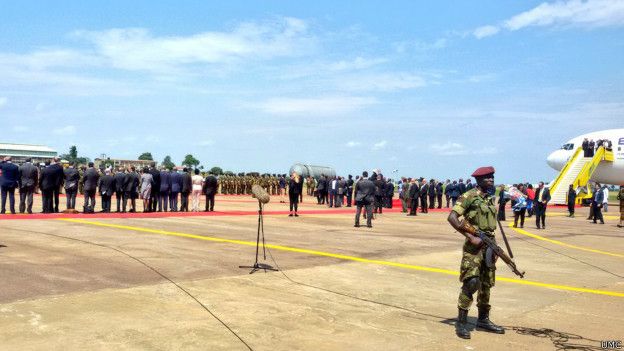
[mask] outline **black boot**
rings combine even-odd
[[[455,326],[456,328],[456,335],[461,338],[464,339],[471,339],[470,332],[467,327],[467,320],[468,310],[466,310],[459,308],[458,311],[459,311],[457,321]]]
[[[502,327],[495,324],[490,321],[489,316],[489,308],[483,307],[479,307],[478,318],[476,325],[476,329],[494,333],[503,334],[505,333],[505,329]]]

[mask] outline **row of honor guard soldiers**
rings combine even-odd
[[[267,191],[271,195],[276,195],[280,194],[280,185],[281,183],[283,188],[288,182],[288,178],[286,174],[266,174],[260,175],[256,173],[240,173],[236,175],[223,175],[219,176],[218,180],[221,194],[230,195],[250,195],[252,186],[255,184],[259,185]]]

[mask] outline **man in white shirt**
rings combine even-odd
[[[608,212],[608,205],[609,191],[606,185],[604,185],[602,190],[604,195],[603,204],[603,212]]]
[[[337,204],[337,178],[335,177],[334,176],[330,183],[329,200],[329,207],[335,207]]]

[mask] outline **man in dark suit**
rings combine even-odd
[[[421,213],[428,213],[428,199],[429,187],[430,185],[428,184],[426,179],[422,179],[422,181],[420,189],[420,197],[421,209]]]
[[[64,175],[63,168],[60,161],[60,157],[54,157],[53,162],[50,167],[52,169],[53,177],[55,183],[55,187],[53,191],[54,205],[54,212],[57,213],[59,212],[60,190],[63,184],[64,179]]]
[[[410,182],[408,197],[410,200],[410,211],[409,216],[417,216],[417,212],[420,194],[420,187],[416,179],[412,179]]]
[[[593,157],[595,153],[595,141],[592,139],[591,139],[588,144],[588,157]]]
[[[598,219],[600,220],[600,224],[604,224],[604,221],[602,211],[604,199],[604,192],[600,185],[601,184],[596,183],[593,192],[592,197],[592,201],[591,205],[593,209],[593,223],[596,224]]]
[[[94,211],[96,203],[96,199],[95,201],[97,187],[100,176],[98,172],[94,167],[93,161],[88,163],[88,168],[85,172],[82,180],[83,184],[84,198],[85,198],[84,203],[85,210]]]
[[[78,190],[78,185],[80,181],[80,176],[79,171],[75,168],[75,164],[71,164],[68,168],[64,170],[64,181],[65,185],[66,201],[67,209],[75,210],[75,206],[76,198]]]
[[[574,218],[575,209],[576,199],[577,194],[573,186],[574,185],[570,183],[567,195],[567,204],[569,213],[568,217]]]
[[[582,143],[582,147],[584,155],[584,157],[589,157],[589,142],[587,138],[584,138],[583,142]]]
[[[124,171],[123,167],[119,167],[117,171],[114,176],[115,184],[116,209],[116,212],[122,212],[122,203],[125,202],[125,192],[124,188],[126,175]]]
[[[329,202],[328,204],[330,208],[334,207],[336,203],[337,185],[337,178],[335,177],[331,177],[331,178],[328,182],[328,196]]]
[[[335,207],[340,207],[343,205],[344,201],[344,197],[346,189],[346,182],[343,178],[339,176],[337,179],[336,188],[337,186],[337,191],[336,202]],[[300,184],[303,184],[303,181],[301,181]]]
[[[385,207],[391,209],[393,208],[393,200],[395,187],[393,183],[392,179],[388,179],[385,184],[384,191]]]
[[[351,207],[352,205],[352,201],[354,186],[354,181],[352,175],[348,175],[348,178],[346,182],[346,193],[347,203],[346,207]]]
[[[376,179],[376,173],[368,180],[368,174],[365,170],[362,174],[362,178],[355,184],[355,188],[354,190],[355,194],[356,214],[354,227],[360,227],[360,217],[363,206],[366,212],[367,227],[372,229],[372,223],[373,211],[372,209],[375,198],[376,187],[374,182]]]
[[[160,171],[156,167],[156,163],[152,161],[151,166],[149,173],[153,175],[153,181],[150,199],[149,200],[149,207],[152,212],[157,212],[157,206],[160,196],[160,190],[161,182]]]
[[[173,213],[178,211],[178,195],[182,189],[183,182],[183,178],[182,174],[181,174],[176,171],[171,171],[170,176],[170,192],[169,196],[170,202],[170,209]]]
[[[436,184],[436,192],[438,205],[437,208],[440,209],[442,208],[442,200],[444,193],[444,187],[442,181],[438,181]],[[448,208],[448,203],[449,201],[447,196],[447,198],[447,206]]]
[[[431,179],[429,185],[428,195],[429,201],[429,209],[433,209],[435,207],[436,191],[436,187],[435,180],[433,179]]]
[[[6,210],[6,206],[7,194],[9,199],[10,211],[12,214],[16,214],[15,207],[15,190],[18,186],[19,182],[19,167],[12,163],[10,155],[9,157],[5,157],[4,162],[0,166],[0,170],[1,174],[0,179],[1,201],[1,213],[5,214]]]
[[[384,194],[385,182],[381,174],[378,175],[373,172],[373,176],[375,176],[375,180],[373,182],[375,186],[374,201],[374,208],[373,213],[377,213],[382,214],[383,212],[383,200]]]
[[[540,181],[537,190],[536,188],[534,203],[536,219],[536,223],[537,229],[545,229],[545,223],[547,203],[551,200],[549,189],[544,187],[544,183]]]
[[[158,199],[158,212],[168,212],[169,194],[171,186],[171,174],[167,168],[163,167],[160,173],[160,187],[159,191],[160,195]]]
[[[506,215],[505,217],[506,212],[507,194],[505,191],[505,185],[501,184],[499,188],[498,203],[498,205],[497,220],[502,221],[506,221]]]
[[[189,212],[188,205],[189,196],[192,190],[192,177],[188,168],[184,168],[182,175],[181,198],[181,206],[180,211]]]
[[[215,195],[217,191],[218,183],[217,178],[210,172],[206,178],[204,182],[203,191],[206,196],[206,206],[205,210],[206,212],[210,211],[214,211],[214,207]]]
[[[39,182],[39,187],[42,193],[42,213],[54,213],[53,202],[53,190],[57,183],[55,179],[55,170],[51,166],[50,161],[46,161],[45,166],[42,170]]]
[[[19,178],[20,200],[19,209],[20,213],[24,213],[26,211],[30,214],[32,214],[33,198],[34,191],[38,184],[39,177],[39,173],[37,167],[32,164],[32,161],[29,157],[24,164],[19,167]]]
[[[111,174],[111,169],[106,169],[104,175],[99,178],[98,185],[99,190],[102,200],[102,212],[106,213],[110,213],[111,209],[111,202],[112,196],[116,189],[115,178]]]
[[[467,179],[466,184],[466,191],[468,191],[474,188],[474,186],[472,182],[471,183],[471,179]]]
[[[136,166],[131,166],[129,170],[125,175],[124,182],[123,180],[124,199],[122,211],[126,213],[127,200],[130,200],[131,206],[129,212],[133,213],[136,212],[136,199],[138,196],[138,192],[137,190],[139,185],[140,179],[135,167]]]
[[[466,192],[466,185],[464,183],[462,178],[460,178],[458,182],[457,186],[459,193],[460,196]]]
[[[327,196],[327,190],[328,184],[327,180],[324,175],[321,175],[321,176],[318,181],[317,188],[317,196],[318,204],[325,204],[325,203]]]

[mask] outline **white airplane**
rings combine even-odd
[[[609,130],[597,131],[578,136],[568,141],[562,145],[560,149],[553,152],[548,156],[547,161],[548,165],[557,171],[561,171],[570,158],[581,145],[585,138],[596,141],[600,139],[605,140],[610,140],[612,144],[613,155],[614,157],[613,162],[603,162],[599,163],[591,178],[592,181],[603,184],[624,185],[624,129],[611,129]]]

